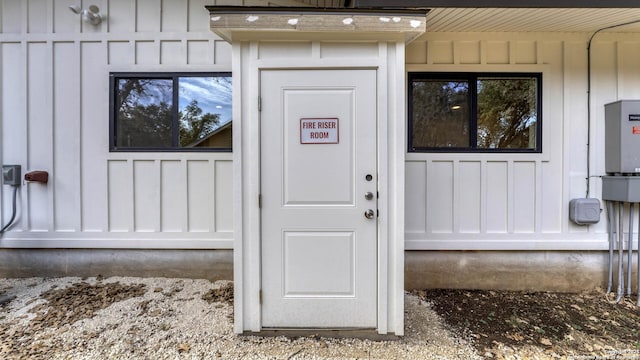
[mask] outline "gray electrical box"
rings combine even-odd
[[[640,202],[640,176],[602,176],[602,199],[605,200],[627,202]]]
[[[19,186],[21,183],[21,165],[2,165],[2,182],[4,185]]]
[[[640,174],[640,100],[623,100],[611,103],[605,105],[605,171],[610,174]]]
[[[569,219],[578,225],[582,225],[595,224],[599,222],[601,209],[600,208],[600,200],[593,198],[580,198],[576,199],[571,199],[569,206]]]

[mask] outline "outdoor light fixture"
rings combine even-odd
[[[210,13],[210,26],[213,31],[227,41],[231,41],[231,33],[247,31],[326,32],[389,33],[403,34],[407,42],[411,41],[426,31],[426,15],[429,9],[393,9],[321,8],[261,7],[205,6]]]
[[[103,16],[100,12],[99,7],[95,5],[91,5],[88,9],[83,9],[77,5],[69,6],[69,9],[76,14],[81,15],[84,22],[89,23],[93,25],[98,25],[103,21]]]

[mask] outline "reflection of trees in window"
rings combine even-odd
[[[121,79],[118,83],[117,107],[118,111],[117,146],[122,147],[166,147],[171,146],[172,140],[172,81],[167,79]]]
[[[478,130],[477,147],[482,148],[535,148],[536,143],[535,132],[537,116],[537,92],[535,79],[527,78],[514,78],[500,79],[480,78],[478,82]]]
[[[202,108],[198,107],[198,102],[194,99],[186,106],[184,110],[179,112],[180,136],[180,147],[186,147],[204,138],[211,133],[218,127],[220,116],[220,114],[215,114],[209,113],[203,114]]]
[[[409,78],[410,111],[409,116],[409,151],[433,150],[438,151],[472,150],[485,151],[501,150],[512,151],[541,151],[540,126],[540,88],[541,78],[539,74],[485,74],[463,73],[410,73]]]
[[[226,74],[182,74],[166,73],[137,75],[124,73],[111,75],[112,103],[112,116],[111,150],[178,150],[187,148],[191,151],[213,148],[230,150],[231,146],[231,77]]]
[[[413,87],[413,147],[469,147],[469,134],[468,83],[464,81],[437,81],[422,81],[414,82]]]

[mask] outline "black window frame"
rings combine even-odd
[[[542,73],[538,72],[418,72],[410,72],[408,75],[408,107],[407,111],[408,125],[407,151],[411,153],[529,153],[542,153]],[[477,83],[478,79],[483,77],[506,78],[520,78],[524,77],[535,78],[537,82],[537,95],[536,104],[537,108],[536,129],[536,141],[535,148],[477,148]],[[454,80],[467,81],[469,85],[468,105],[470,110],[469,129],[469,147],[412,147],[413,133],[413,85],[415,80]]]
[[[179,121],[178,117],[179,107],[179,99],[178,86],[180,78],[189,77],[227,77],[232,78],[232,72],[111,72],[109,75],[109,152],[226,152],[233,152],[232,148],[179,147]],[[161,79],[172,80],[172,147],[117,147],[117,112],[115,109],[115,103],[117,96],[118,88],[117,83],[119,79],[124,79],[127,78],[152,79]]]

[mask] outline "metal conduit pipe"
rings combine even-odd
[[[637,260],[637,306],[640,307],[640,228],[638,233]],[[640,210],[639,208],[638,217],[638,221],[640,227]]]
[[[627,264],[627,288],[626,295],[631,296],[632,269],[633,259],[632,261],[633,237],[633,223],[634,211],[635,203],[629,203],[629,227],[628,246],[627,251],[628,255]]]
[[[624,294],[624,274],[623,270],[624,252],[623,248],[624,246],[623,221],[624,206],[624,202],[618,202],[618,276],[616,297],[615,302],[619,302],[622,298]]]
[[[613,284],[613,268],[614,246],[614,240],[615,242],[614,234],[615,230],[614,203],[613,201],[607,201],[606,204],[607,208],[608,224],[609,246],[609,255],[608,278],[606,294],[610,294]],[[640,242],[640,231],[638,237]]]

